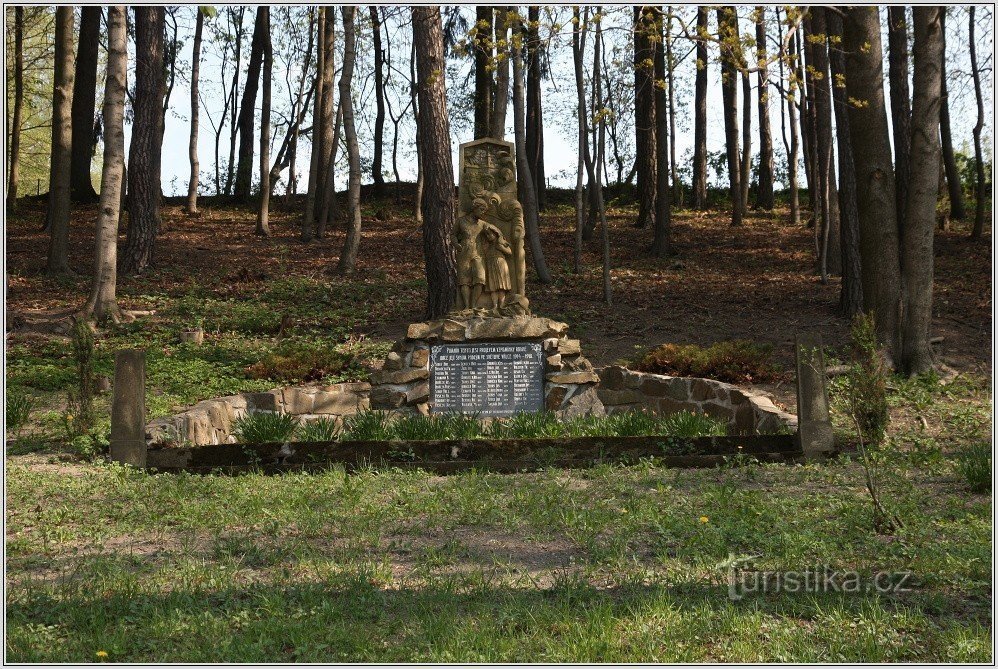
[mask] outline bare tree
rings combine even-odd
[[[342,8],[344,33],[344,61],[339,83],[340,105],[343,112],[343,119],[349,166],[348,207],[346,237],[338,265],[338,272],[348,275],[354,271],[360,242],[362,219],[361,221],[360,198],[361,173],[359,147],[355,125],[351,88],[356,57],[355,25],[354,20],[355,8],[349,5]]]
[[[128,205],[130,221],[122,261],[123,272],[139,274],[153,264],[155,243],[160,226],[162,122],[162,105],[164,90],[164,34],[165,12],[164,7],[136,6],[134,10],[135,24],[136,81],[133,107],[134,115],[129,152],[128,185]]]
[[[455,260],[451,237],[454,221],[454,182],[449,121],[446,105],[445,77],[441,76],[446,66],[443,47],[443,35],[439,7],[427,6],[412,7],[413,23],[413,52],[417,75],[414,79],[419,99],[417,121],[420,152],[420,170],[424,180],[424,190],[420,205],[422,214],[423,249],[427,280],[427,318],[437,318],[446,314],[453,304],[457,293]]]
[[[380,10],[377,6],[371,6],[369,10],[372,26],[374,56],[374,80],[376,100],[376,113],[374,130],[373,145],[372,175],[376,197],[382,197],[384,189],[383,162],[383,141],[385,118],[384,63],[385,55],[382,45]]]
[[[588,173],[590,184],[594,183],[592,164],[588,141],[588,123],[586,117],[586,107],[583,60],[587,27],[587,21],[580,15],[579,6],[573,6],[573,19],[574,25],[572,38],[573,50],[573,60],[577,93],[578,153],[577,176],[575,194],[576,224],[575,235],[574,260],[573,268],[576,274],[581,271],[581,253],[586,212],[584,198],[583,169]]]
[[[637,5],[634,9],[634,76],[636,173],[639,208],[635,227],[642,228],[648,227],[654,219],[655,207],[656,160],[655,125],[654,56],[650,37],[654,25],[653,9]]]
[[[122,6],[110,6],[107,13],[108,53],[103,110],[104,134],[104,148],[99,213],[97,218],[94,275],[89,298],[78,316],[88,320],[119,322],[123,316],[116,300],[117,256],[117,244],[124,161],[124,139],[123,124],[127,69],[127,36],[125,24],[126,7]]]
[[[71,6],[58,6],[56,10],[54,75],[53,80],[53,100],[49,194],[47,219],[50,234],[46,272],[54,275],[70,273],[68,258],[72,132],[71,111],[74,79],[73,62],[73,39],[74,11]]]
[[[191,170],[186,207],[186,212],[191,215],[197,214],[197,201],[199,182],[199,162],[197,145],[199,133],[199,113],[200,109],[199,92],[199,85],[201,50],[204,19],[204,11],[198,5],[195,9],[196,17],[196,22],[193,46],[191,69],[191,113],[189,147],[188,151]]]
[[[528,19],[523,37],[526,45],[526,147],[531,166],[539,210],[545,209],[546,193],[546,185],[544,167],[544,151],[541,79],[541,43],[539,35],[540,7],[532,4],[528,9]]]
[[[99,37],[102,11],[99,6],[82,6],[75,69],[72,110],[72,146],[71,191],[73,202],[94,202],[98,199],[91,180],[91,164],[96,144],[95,119]]]
[[[260,202],[255,233],[262,236],[270,236],[269,217],[269,202],[271,193],[270,172],[271,95],[273,64],[273,52],[270,27],[270,14],[268,5],[259,6],[258,12],[262,12],[263,65],[261,134],[260,139]]]
[[[326,53],[324,39],[326,16],[326,12],[319,8],[318,13],[318,23],[317,30],[319,45],[317,49],[317,61],[314,86],[315,92],[314,109],[312,117],[312,146],[306,200],[301,226],[301,238],[302,242],[308,242],[313,238],[315,229],[315,213],[319,187],[321,162],[320,157],[321,149],[319,145],[320,129],[316,128],[316,124],[321,122],[325,83],[323,77]]]
[[[658,169],[656,183],[656,198],[654,236],[650,252],[657,257],[664,257],[670,253],[671,219],[671,197],[669,179],[669,146],[668,103],[665,90],[666,62],[664,43],[662,36],[663,19],[659,12],[654,23],[655,34],[652,40],[654,47],[655,109],[655,137]]]
[[[265,23],[266,17],[261,5],[257,10],[251,45],[250,58],[238,122],[239,136],[239,149],[234,194],[237,201],[246,202],[250,196],[253,166],[255,117],[255,107],[263,59]]]

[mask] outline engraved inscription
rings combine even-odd
[[[533,342],[515,343],[503,343],[444,344],[431,347],[430,372],[430,402],[433,413],[457,412],[484,416],[508,416],[523,412],[539,412],[543,406],[544,361],[542,344]]]

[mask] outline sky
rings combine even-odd
[[[577,154],[577,134],[574,75],[571,52],[571,33],[564,27],[556,37],[542,27],[542,38],[552,40],[550,67],[543,82],[545,165],[549,185],[574,188]],[[190,105],[189,77],[195,8],[182,6],[177,13],[181,44],[178,62],[178,77],[171,97],[164,135],[162,177],[165,195],[185,194],[190,171],[188,157]],[[953,9],[947,24],[949,71],[955,78],[951,84],[951,111],[956,149],[969,144],[976,113],[966,52],[967,19],[965,9]],[[209,117],[219,118],[223,103],[218,46],[210,42],[207,25],[201,69],[201,128],[198,145],[203,176],[213,169],[214,133]],[[362,23],[354,91],[362,156],[367,166],[363,181],[369,182],[374,109],[371,33],[366,11],[357,15]],[[389,94],[395,114],[408,105],[410,34],[408,11],[386,7],[385,40],[394,66],[389,75]],[[691,42],[680,37],[675,40],[676,76],[677,117],[676,152],[681,168],[688,167],[687,153],[692,151],[692,111],[694,60]],[[472,93],[471,59],[455,57],[448,62],[448,103],[452,116],[452,152],[456,167],[458,144],[474,139],[470,125],[461,121]],[[288,107],[288,79],[296,89],[302,60],[286,63],[286,45],[296,37],[284,28],[275,31],[274,100],[275,115]],[[621,68],[629,67],[629,9],[608,10],[604,26],[608,62],[612,69],[615,56]],[[712,49],[708,89],[708,151],[722,151],[725,145],[718,69]],[[408,109],[399,131],[399,170],[403,181],[416,179],[413,148],[414,129]],[[771,92],[770,117],[778,164],[783,153],[778,92]],[[298,157],[299,192],[305,189],[309,161],[307,140],[300,145]],[[978,27],[979,59],[992,52],[990,25]],[[752,75],[753,153],[758,151],[756,97],[757,77]],[[385,167],[391,177],[392,122],[385,122]],[[633,127],[625,120],[620,139],[632,154]],[[246,12],[243,68],[253,23],[252,8]],[[337,170],[337,188],[343,188],[346,178],[345,157],[341,155]],[[566,23],[570,18],[570,7],[560,7],[553,19]],[[695,21],[695,7],[678,8],[687,23]],[[988,114],[986,135],[991,136],[993,104],[985,104]],[[222,134],[222,157],[228,156],[228,125]],[[512,107],[507,112],[507,139],[512,141]],[[283,193],[288,174],[285,170],[274,192]],[[474,6],[465,6],[461,11],[473,24]],[[342,49],[340,16],[337,11],[337,44]],[[284,137],[282,128],[271,132],[276,145]],[[592,64],[592,37],[587,44],[587,67]],[[630,115],[629,100],[614,110]],[[212,21],[224,25],[223,7]],[[986,100],[993,100],[989,73]],[[280,25],[275,7],[271,26]],[[626,176],[633,158],[628,158],[623,169]],[[611,180],[617,171],[612,163],[609,167]],[[752,26],[743,20],[742,33]],[[134,68],[134,44],[129,65]],[[740,7],[740,13],[748,14],[748,7]],[[273,160],[277,145],[270,151]],[[342,60],[337,53],[337,69]]]

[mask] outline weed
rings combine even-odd
[[[957,463],[957,469],[972,492],[979,494],[987,493],[991,489],[992,481],[993,456],[990,443],[982,441],[976,443],[965,449],[959,455]]]
[[[7,433],[13,436],[14,441],[19,439],[29,417],[33,402],[30,396],[17,392],[13,389],[8,389],[5,401],[5,425]]]
[[[249,444],[280,443],[291,440],[299,425],[299,420],[295,415],[269,412],[254,412],[240,418],[234,422],[232,431],[240,442]]]
[[[782,375],[770,361],[772,346],[761,345],[745,340],[731,340],[716,343],[706,347],[695,345],[665,344],[652,349],[637,362],[637,369],[644,372],[681,376],[711,378],[732,383],[747,383],[770,382],[780,379]]]
[[[854,319],[851,332],[853,362],[848,373],[846,390],[849,409],[868,444],[873,448],[878,448],[885,438],[889,420],[889,412],[887,398],[888,371],[877,346],[874,316],[859,314]]]
[[[76,369],[75,388],[67,390],[67,407],[64,417],[64,423],[67,434],[71,440],[76,437],[88,434],[94,426],[95,418],[93,403],[95,388],[94,358],[96,345],[90,325],[85,320],[76,320],[72,329],[72,355]]]
[[[268,352],[260,361],[246,368],[247,377],[254,379],[268,379],[285,382],[319,381],[329,376],[356,375],[360,372],[354,369],[355,356],[325,342],[317,342],[305,339],[296,339],[284,341],[276,351]]]

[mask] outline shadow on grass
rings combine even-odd
[[[918,607],[871,595],[787,594],[729,599],[727,587],[693,581],[666,585],[634,582],[603,588],[572,574],[557,580],[550,589],[517,588],[489,583],[489,576],[444,578],[416,587],[382,586],[376,572],[359,571],[316,582],[223,586],[217,574],[205,574],[196,588],[177,583],[154,593],[119,573],[114,584],[101,577],[59,588],[30,588],[7,599],[7,660],[13,662],[95,661],[97,651],[107,652],[109,661],[152,662],[332,662],[478,661],[501,662],[555,661],[594,662],[652,661],[981,661],[990,660],[990,622],[930,618]]]

